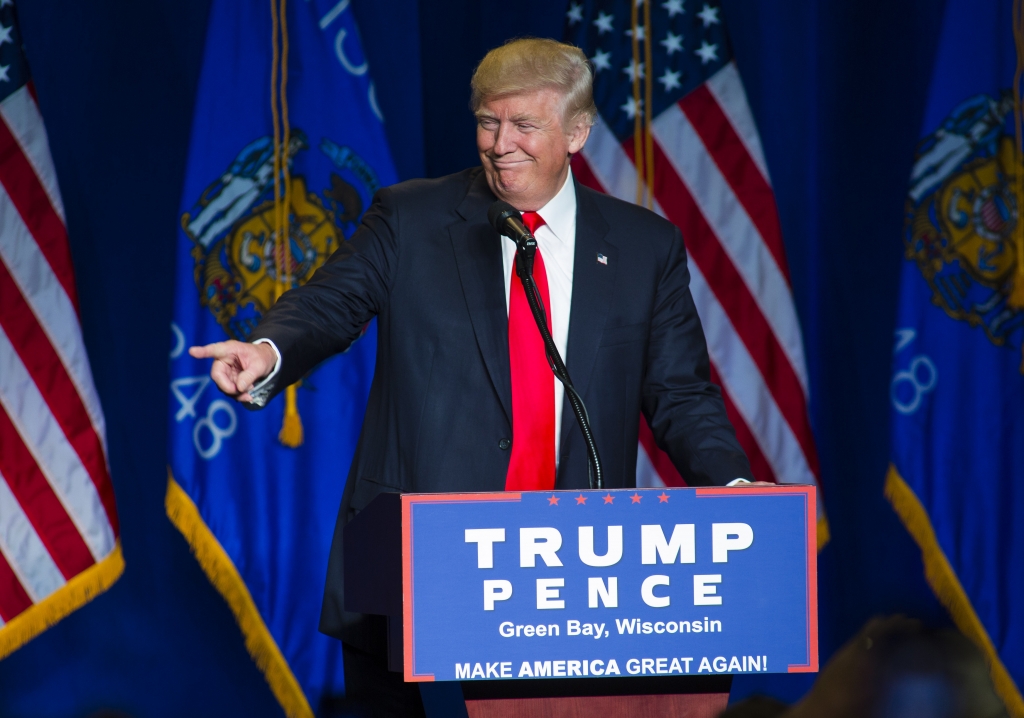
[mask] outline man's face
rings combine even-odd
[[[508,202],[521,211],[536,211],[546,204],[561,188],[567,175],[570,155],[581,150],[589,133],[589,127],[584,121],[567,130],[563,124],[560,95],[554,89],[543,89],[485,101],[477,112],[477,145],[489,186],[497,197]]]

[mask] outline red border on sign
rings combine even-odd
[[[816,487],[809,485],[779,485],[768,487],[718,487],[696,488],[697,497],[714,497],[748,495],[803,495],[807,520],[807,634],[809,660],[807,664],[792,664],[788,666],[788,672],[817,672],[819,668],[818,647],[817,573],[817,544]]]
[[[409,682],[430,682],[435,680],[434,674],[416,674],[414,666],[413,596],[412,541],[412,505],[418,503],[468,503],[494,501],[509,502],[521,502],[522,494],[517,492],[490,492],[485,493],[417,494],[405,494],[401,495],[402,507],[402,553],[403,575],[403,641],[404,681]]]

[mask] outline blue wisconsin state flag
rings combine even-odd
[[[170,474],[166,502],[168,515],[190,543],[204,570],[234,611],[250,651],[288,716],[311,716],[324,696],[343,691],[341,645],[317,631],[327,560],[336,514],[364,413],[375,357],[375,323],[349,351],[318,366],[298,386],[295,401],[305,429],[304,445],[288,449],[278,441],[285,401],[278,399],[260,412],[249,412],[219,393],[208,377],[211,362],[191,359],[186,347],[233,338],[245,340],[274,299],[279,274],[288,274],[301,285],[353,231],[377,187],[395,182],[395,175],[349,0],[311,0],[288,3],[287,23],[276,21],[267,4],[214,0],[211,8],[179,219],[169,413]],[[288,191],[287,260],[276,226],[274,178]],[[278,112],[278,166],[275,172],[275,121],[271,101],[271,75],[280,80],[287,61],[287,95]],[[271,41],[275,27],[279,33],[276,52]]]
[[[948,0],[922,132],[906,202],[903,263],[892,381],[892,460],[885,493],[922,549],[927,579],[958,625],[987,654],[995,686],[1013,716],[1024,716],[1020,687],[1024,684],[1024,382],[1022,356],[1024,313],[1008,301],[1021,257],[1020,159],[1013,109],[1020,103],[1012,79],[1019,60],[1015,51],[1012,0],[979,3],[974,0]]]

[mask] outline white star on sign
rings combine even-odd
[[[645,78],[644,69],[644,62],[637,63],[631,60],[630,64],[623,68],[623,72],[627,74],[632,82],[638,78]]]
[[[610,61],[611,53],[609,52],[598,49],[595,54],[591,59],[595,69],[595,73],[606,69],[610,69]]]
[[[582,6],[578,3],[574,2],[571,5],[567,13],[567,17],[570,25],[574,25],[578,22],[582,21]]]
[[[680,79],[681,75],[681,72],[675,72],[667,68],[664,73],[658,80],[659,82],[663,83],[665,92],[668,92],[681,87]]]
[[[637,41],[645,41],[645,27],[641,25],[637,27]],[[625,31],[625,35],[632,37],[633,33],[632,28]]]
[[[666,49],[667,54],[670,56],[677,51],[682,51],[683,47],[682,40],[683,39],[682,35],[674,35],[670,30],[665,39],[660,42]]]
[[[705,3],[701,12],[696,15],[702,20],[704,28],[708,28],[712,24],[718,24],[720,21],[718,17],[719,8],[712,8]]]
[[[685,0],[668,0],[661,5],[668,13],[670,19],[677,14],[683,14],[684,10],[683,5]]]
[[[601,12],[593,22],[593,23],[598,29],[599,35],[603,35],[606,32],[612,32],[613,28],[612,23],[613,19],[613,15]]]
[[[10,27],[5,27],[0,24],[0,45],[2,45],[6,42],[9,42],[13,44],[13,40],[11,39],[11,35],[13,31],[13,25]]]
[[[0,64],[0,81],[6,82],[9,81],[8,70],[11,65],[4,66]]]
[[[708,44],[705,40],[699,49],[694,52],[701,58],[702,64],[706,64],[713,60],[717,60],[717,44]]]
[[[620,107],[627,115],[628,119],[634,119],[639,111],[643,107],[643,103],[642,99],[638,104],[631,95],[627,100],[625,104]]]

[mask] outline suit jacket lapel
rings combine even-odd
[[[566,363],[573,384],[580,396],[585,398],[605,324],[617,266],[617,247],[606,239],[609,228],[586,189],[576,182],[577,214],[574,266]],[[566,447],[569,432],[575,430],[576,421],[567,398],[563,405],[561,436],[561,446]],[[599,254],[605,258],[605,263],[598,260]]]
[[[480,171],[457,210],[463,221],[457,222],[449,227],[460,278],[478,345],[489,375],[510,423],[512,419],[507,310],[505,298],[501,238],[487,222],[487,209],[495,199],[486,183],[485,175]]]

